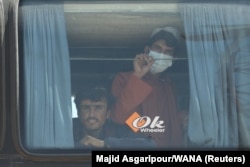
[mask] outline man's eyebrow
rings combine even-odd
[[[163,49],[166,51],[174,51],[174,48],[166,48],[168,49]]]
[[[158,44],[153,44],[152,46],[158,47],[162,47]]]
[[[82,106],[105,106],[105,104],[81,104],[83,105],[79,105]]]
[[[79,106],[90,106],[92,105],[86,104],[82,104]]]

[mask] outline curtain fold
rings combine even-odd
[[[25,139],[27,146],[31,148],[62,148],[73,147],[72,119],[71,106],[71,91],[70,68],[69,54],[68,47],[63,8],[63,4],[40,4],[25,4],[20,7],[21,17],[21,28],[23,32],[23,46],[24,72],[24,84],[25,88],[24,93],[24,102]]]
[[[226,4],[219,4],[199,3],[201,4],[184,3],[179,6],[184,24],[189,65],[190,83],[190,99],[188,136],[190,141],[191,147],[205,147],[236,148],[242,146],[249,147],[250,131],[250,51],[249,47],[250,41],[250,16],[249,4],[230,4],[225,2]]]

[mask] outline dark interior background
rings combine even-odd
[[[72,94],[85,85],[102,84],[106,85],[107,88],[111,88],[112,80],[117,73],[132,70],[132,60],[116,60],[122,58],[134,58],[136,54],[143,52],[144,46],[149,38],[152,31],[158,27],[173,26],[179,29],[182,39],[180,47],[177,51],[177,56],[181,58],[186,58],[186,52],[184,35],[183,30],[183,24],[178,9],[177,4],[169,2],[153,2],[148,1],[143,3],[137,2],[132,3],[120,2],[87,3],[79,2],[72,3],[68,2],[64,4],[66,26],[68,38],[70,56],[71,60],[71,74]],[[188,60],[178,60],[166,71],[172,79],[177,89],[177,96],[179,109],[186,110],[188,106],[189,89],[188,72]],[[98,58],[102,59],[107,58],[114,58],[115,60],[82,60],[88,58]]]

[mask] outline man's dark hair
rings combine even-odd
[[[178,46],[178,41],[174,36],[173,34],[164,30],[162,30],[160,31],[151,37],[148,43],[148,46],[150,46],[155,42],[159,40],[164,40],[167,46],[175,48],[175,51]]]
[[[100,86],[96,86],[94,87],[87,87],[83,88],[76,93],[74,102],[75,102],[77,110],[79,111],[80,109],[80,105],[81,101],[85,100],[89,100],[97,102],[98,101],[103,100],[101,99],[106,99],[107,103],[108,110],[109,109],[111,109],[111,105],[112,107],[114,101],[114,97],[111,94],[106,88]]]

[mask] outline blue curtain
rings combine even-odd
[[[22,18],[20,24],[23,31],[23,43],[24,47],[23,51],[24,67],[24,84],[25,88],[24,95],[24,103],[25,139],[27,146],[31,148],[64,148],[73,147],[71,100],[71,91],[70,68],[69,55],[63,8],[63,4],[39,4],[35,5],[25,4],[20,7],[20,12]]]
[[[206,3],[192,4],[184,3],[180,5],[181,16],[184,22],[189,67],[190,83],[190,101],[188,131],[188,137],[190,141],[191,147],[226,148],[248,147],[250,139],[250,46],[250,6],[245,4],[232,4],[224,2],[227,4],[212,4]]]

